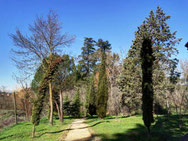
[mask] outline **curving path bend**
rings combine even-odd
[[[89,133],[88,125],[83,122],[86,120],[82,119],[78,119],[74,121],[71,126],[70,130],[67,135],[65,139],[65,141],[86,141],[90,140],[91,136],[92,138],[90,131]]]

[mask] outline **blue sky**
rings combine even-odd
[[[112,45],[112,52],[122,52],[122,50],[126,53],[130,47],[131,43],[134,38],[134,32],[137,28],[148,15],[151,9],[155,9],[159,4],[165,12],[169,15],[171,15],[171,18],[168,22],[170,26],[172,31],[178,30],[177,37],[183,38],[182,42],[177,46],[180,52],[177,59],[188,59],[188,51],[184,48],[184,44],[188,41],[188,21],[187,14],[188,0],[0,0],[0,67],[0,86],[3,85],[7,87],[7,89],[14,89],[16,86],[16,81],[12,77],[16,70],[14,65],[10,58],[10,49],[14,47],[12,42],[8,35],[15,32],[16,28],[18,28],[22,31],[27,34],[28,30],[28,25],[33,23],[37,15],[39,16],[47,14],[50,9],[54,10],[58,13],[60,21],[63,23],[63,28],[62,33],[67,32],[72,35],[76,35],[76,40],[69,49],[65,49],[65,52],[68,52],[75,56],[80,53],[83,42],[84,37],[92,37],[95,39],[101,38],[105,40],[109,40]],[[127,54],[123,54],[124,56]]]

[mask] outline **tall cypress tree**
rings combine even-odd
[[[110,50],[111,49],[111,45],[108,41],[104,41],[101,39],[99,39],[97,43],[98,46],[100,51],[101,51],[101,62],[99,70],[99,80],[98,84],[97,101],[97,113],[98,117],[103,118],[106,116],[107,107],[108,95],[108,83],[106,71],[106,52]]]
[[[90,80],[88,92],[88,111],[89,115],[93,116],[94,115],[96,114],[96,95],[97,97],[96,92],[95,83],[94,79],[94,75],[93,75]]]
[[[96,63],[96,57],[94,56],[95,50],[95,41],[91,38],[86,37],[84,41],[84,46],[82,48],[82,52],[80,56],[78,56],[82,59],[79,62],[80,67],[81,65],[81,74],[83,78],[89,76],[90,74],[94,69],[94,67]]]
[[[150,133],[150,127],[152,122],[154,122],[153,115],[153,85],[152,81],[153,65],[154,58],[152,53],[153,53],[151,40],[147,38],[145,39],[144,39],[141,50],[141,58],[142,76],[142,101],[143,117],[144,123],[148,130],[149,135]]]

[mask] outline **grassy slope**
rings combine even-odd
[[[0,130],[4,128],[5,127],[9,126],[15,123],[14,111],[12,110],[0,110]],[[18,111],[20,110],[17,111],[18,117],[17,115],[18,121],[23,121],[24,119],[23,115],[24,115],[23,111]]]
[[[101,137],[103,141],[109,140],[112,141],[148,141],[148,138],[146,130],[144,126],[143,125],[142,117],[140,116],[131,116],[133,117],[117,118],[110,118],[108,117],[104,119],[99,119],[95,118],[89,119],[86,121],[91,127],[99,137]],[[160,116],[152,126],[152,141],[167,141],[165,140],[175,141],[177,140],[185,134],[188,133],[188,116],[184,116],[183,119],[184,125],[180,130],[178,127],[178,116],[170,116],[168,121],[166,117]]]
[[[42,119],[40,125],[36,127],[36,136],[35,138],[31,138],[32,124],[29,122],[22,122],[12,126],[4,129],[4,130],[0,132],[0,140],[5,141],[30,141],[28,140],[37,141],[53,141],[58,140],[58,138],[62,135],[64,131],[72,121],[72,119],[65,119],[63,124],[61,124],[58,120],[54,120],[54,126],[50,126],[47,119]]]

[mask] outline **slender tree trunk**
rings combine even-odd
[[[60,120],[61,118],[61,116],[60,109],[56,100],[54,100],[56,106],[57,112],[58,110],[58,116]]]
[[[176,114],[178,115],[178,107],[176,103],[176,100],[172,94],[172,96],[175,107]]]
[[[50,117],[49,121],[50,125],[54,126],[53,125],[53,98],[52,89],[52,85],[50,81],[49,83],[49,88],[50,102]]]
[[[50,106],[51,108],[50,103],[50,97],[49,95],[49,99],[48,112],[48,119],[50,122],[50,112],[51,114]]]
[[[33,125],[32,136],[33,137],[35,137],[35,125]]]
[[[179,108],[180,106],[179,111],[179,128],[181,129],[183,125],[182,116],[182,110],[183,102],[185,94],[184,94],[181,99],[181,102]]]
[[[29,121],[28,106],[27,104],[28,104],[26,99],[24,100],[25,102],[24,101],[25,105],[25,110],[26,120]]]
[[[15,124],[17,124],[17,109],[16,98],[15,91],[13,94],[14,109],[15,117]]]
[[[61,90],[60,92],[60,97],[59,95],[60,99],[60,112],[61,116],[60,121],[63,122],[64,121],[63,116],[64,118],[63,111],[63,94]]]
[[[178,114],[178,108],[176,104],[175,106],[176,114]]]
[[[166,104],[167,112],[167,116],[169,116],[169,105],[168,96],[166,94]]]

